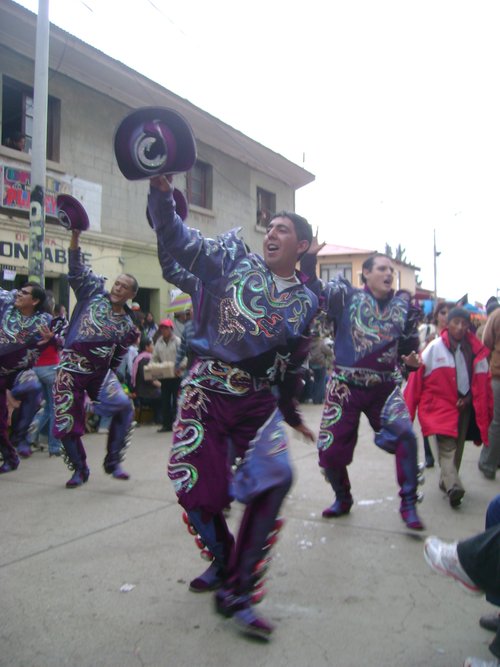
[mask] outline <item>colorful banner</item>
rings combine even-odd
[[[1,168],[2,207],[9,208],[29,212],[30,206],[31,178],[31,172],[24,169],[7,165],[2,165]],[[46,180],[45,199],[45,214],[56,217],[56,199],[59,194],[71,194],[71,184],[55,178],[51,176],[47,176]]]

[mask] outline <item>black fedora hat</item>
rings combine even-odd
[[[120,171],[129,180],[147,179],[160,174],[185,172],[191,169],[196,159],[196,147],[193,133],[187,121],[177,112],[171,109],[160,107],[142,107],[128,114],[117,127],[114,138],[114,151]]]
[[[178,189],[174,187],[173,193],[173,197],[175,204],[177,213],[183,221],[187,219],[188,213],[188,205],[186,200],[182,192]],[[154,229],[153,222],[147,207],[146,212],[146,216],[150,227]]]
[[[57,203],[57,216],[61,225],[67,229],[71,230],[75,229],[83,231],[87,230],[89,227],[89,218],[83,206],[77,198],[67,194],[62,194],[57,196],[56,205]]]

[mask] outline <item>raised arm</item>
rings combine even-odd
[[[103,292],[105,283],[104,278],[93,273],[90,267],[86,266],[83,261],[83,256],[79,244],[80,230],[73,229],[69,247],[69,263],[68,280],[70,285],[75,293],[77,300],[88,298],[94,294]]]
[[[183,267],[205,282],[216,279],[228,271],[232,266],[236,258],[247,253],[243,243],[234,235],[216,239],[205,238],[199,230],[188,227],[176,213],[171,178],[164,175],[151,179],[151,185],[148,200],[148,209],[158,240],[159,246],[170,255]]]
[[[343,311],[347,294],[353,289],[350,283],[340,276],[325,284],[317,275],[317,254],[326,244],[318,242],[318,236],[317,231],[308,250],[301,259],[300,267],[302,272],[308,276],[307,286],[318,296],[320,309],[323,310],[331,321],[337,322]]]
[[[317,253],[324,247],[325,243],[320,243],[318,239],[318,229],[316,232],[306,253],[302,256],[300,264],[301,271],[308,277],[307,285],[319,298],[322,294],[324,286],[322,281],[317,277]]]
[[[157,238],[158,255],[163,277],[166,281],[174,285],[186,293],[192,295],[196,290],[200,288],[200,280],[196,276],[186,269],[181,266],[171,255],[168,250],[168,245],[164,236],[159,234]]]

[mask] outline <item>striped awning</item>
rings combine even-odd
[[[182,312],[187,310],[192,309],[192,303],[191,298],[188,294],[180,293],[172,299],[169,307],[165,311],[165,313],[169,313]]]

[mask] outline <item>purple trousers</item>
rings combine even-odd
[[[40,403],[41,395],[41,384],[32,369],[19,372],[0,377],[0,453],[4,461],[11,463],[16,463],[18,459],[16,450],[9,437],[8,426],[8,413],[6,393],[9,389],[15,399],[21,401],[17,422],[11,438],[18,444],[28,444],[28,431]]]
[[[101,416],[112,416],[107,443],[107,452],[104,462],[105,471],[111,473],[123,458],[124,451],[128,444],[134,413],[133,403],[124,391],[118,379],[113,371],[104,369],[90,374],[74,373],[61,367],[57,370],[54,388],[54,436],[62,440],[68,465],[72,469],[82,469],[86,467],[86,452],[81,439],[85,432],[85,391],[93,402],[92,406],[93,412]]]
[[[255,565],[263,558],[268,536],[272,532],[283,501],[292,483],[292,472],[288,456],[286,438],[281,415],[276,406],[276,399],[268,387],[257,389],[250,386],[243,394],[235,395],[193,387],[185,383],[180,399],[168,472],[182,507],[186,509],[191,521],[226,574],[227,585],[238,594],[247,594],[252,589]],[[234,497],[247,505],[235,544],[222,512]],[[233,474],[233,463],[237,470]]]
[[[352,462],[355,447],[357,442],[360,418],[362,413],[366,415],[375,433],[375,443],[384,450],[395,454],[397,479],[400,486],[400,496],[402,500],[402,509],[413,506],[417,498],[417,445],[410,417],[400,389],[392,383],[384,383],[371,387],[359,387],[347,384],[334,376],[329,383],[323,413],[318,441],[319,465],[323,468],[338,498],[342,499],[350,496],[350,484],[347,467]]]

